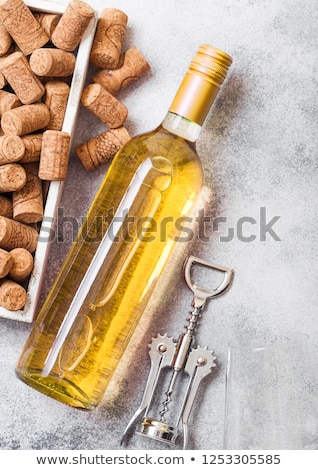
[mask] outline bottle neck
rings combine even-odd
[[[206,45],[201,45],[191,63],[174,97],[167,114],[161,126],[170,132],[191,142],[195,142],[198,138],[203,124],[215,100],[219,90],[226,76],[228,68],[231,64],[232,60],[230,56],[222,51],[212,46]]]
[[[194,142],[198,139],[201,129],[200,125],[182,116],[169,111],[164,119],[162,123],[162,127],[168,131],[173,134],[183,138],[188,141]]]

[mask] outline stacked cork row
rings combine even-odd
[[[135,47],[131,47],[124,52],[122,51],[128,20],[128,16],[122,11],[115,8],[107,8],[102,11],[98,22],[90,57],[90,63],[98,69],[92,78],[93,82],[84,89],[81,99],[82,105],[95,115],[107,128],[104,132],[77,146],[75,151],[85,169],[90,172],[109,161],[122,146],[131,138],[124,124],[128,114],[128,108],[121,103],[117,96],[121,91],[133,83],[150,70],[150,66],[139,50]]]
[[[25,284],[33,268],[33,254],[36,250],[38,234],[38,224],[43,218],[46,187],[49,181],[62,181],[66,179],[70,146],[70,135],[62,130],[63,122],[70,91],[70,84],[76,61],[76,50],[89,23],[95,12],[88,4],[80,0],[72,0],[62,15],[32,12],[22,0],[0,0],[0,116],[1,120],[0,143],[0,305],[9,310],[15,311],[22,309],[26,301]]]

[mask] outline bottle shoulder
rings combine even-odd
[[[141,174],[143,169],[151,168],[145,179],[144,183],[153,187],[160,188],[161,192],[172,194],[176,191],[182,193],[184,198],[188,198],[186,194],[188,190],[196,192],[200,189],[203,178],[201,163],[193,143],[187,141],[183,138],[175,135],[163,128],[162,126],[158,126],[157,128],[149,132],[135,136],[118,151],[111,164],[108,170],[100,190],[103,195],[107,194],[107,198],[116,206],[114,200],[120,199],[134,179],[136,173]]]
[[[91,208],[89,216],[95,218],[96,214],[107,213],[111,210],[116,212],[117,208],[125,198],[129,190],[134,187],[138,194],[138,201],[147,202],[154,194],[161,198],[160,213],[168,215],[179,213],[179,208],[187,208],[197,196],[201,189],[203,181],[203,174],[200,160],[196,152],[194,144],[187,141],[183,138],[176,136],[159,126],[152,131],[134,137],[119,150],[113,160]]]
[[[121,148],[116,157],[123,159],[130,157],[142,160],[145,158],[157,156],[162,156],[174,163],[183,162],[185,165],[187,161],[200,163],[195,144],[171,132],[160,125],[152,131],[140,134],[134,137]]]

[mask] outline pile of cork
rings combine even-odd
[[[81,99],[82,105],[95,115],[98,119],[106,125],[106,131],[75,147],[75,151],[85,169],[90,172],[109,161],[123,145],[131,139],[130,135],[124,125],[128,115],[128,108],[116,97],[120,92],[140,78],[150,70],[150,66],[139,50],[135,47],[131,47],[124,52],[122,51],[128,20],[128,16],[122,11],[115,8],[106,8],[100,14],[90,56],[90,62],[98,69],[92,78],[93,83],[89,84],[83,91]]]
[[[62,15],[34,12],[21,0],[0,0],[0,116],[1,120],[0,139],[0,306],[13,311],[22,310],[27,300],[26,287],[27,281],[33,268],[33,255],[37,247],[38,229],[44,214],[44,204],[47,186],[49,181],[62,181],[66,179],[70,149],[70,135],[62,130],[70,89],[70,84],[76,61],[76,50],[94,13],[92,7],[82,0],[71,0]],[[128,19],[126,13],[114,8],[107,8],[100,13],[89,62],[98,69],[91,82],[83,91],[80,102],[107,126],[105,131],[76,147],[75,151],[87,171],[91,171],[110,160],[131,137],[124,125],[129,110],[115,96],[150,70],[150,66],[136,46],[122,52]]]
[[[61,181],[66,178],[70,146],[70,135],[61,131],[70,90],[70,81],[75,67],[76,57],[76,50],[95,11],[83,1],[73,0],[69,3],[63,15],[32,12],[22,0],[0,0],[0,116],[1,120],[0,151],[0,305],[9,310],[16,311],[23,308],[27,299],[25,283],[33,267],[33,254],[37,246],[38,224],[43,219],[44,209],[45,189],[48,181]]]

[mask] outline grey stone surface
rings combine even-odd
[[[183,257],[189,253],[234,268],[235,275],[231,289],[223,296],[210,302],[202,318],[197,338],[199,344],[213,349],[218,357],[218,368],[201,387],[190,421],[190,448],[195,449],[222,449],[227,344],[261,333],[265,336],[278,332],[306,332],[314,336],[318,331],[317,175],[317,5],[315,0],[236,0],[182,0],[129,0],[115,0],[117,4],[96,0],[91,5],[101,9],[113,5],[128,13],[129,19],[125,48],[136,45],[152,65],[152,72],[124,92],[119,97],[129,110],[127,126],[132,135],[152,129],[162,120],[193,54],[201,43],[210,43],[230,53],[234,60],[228,79],[203,129],[197,145],[204,169],[205,181],[201,208],[208,220],[199,217],[193,242],[179,248],[171,260],[104,397],[102,404],[95,411],[85,413],[59,403],[29,388],[14,376],[15,363],[31,329],[29,325],[0,318],[0,449],[119,449],[121,435],[132,414],[139,405],[149,369],[147,345],[153,335],[165,332],[176,338],[182,330],[191,302],[191,294],[183,282],[181,269]],[[60,205],[65,215],[79,221],[85,214],[107,170],[102,168],[88,175],[72,151],[69,173]],[[73,233],[68,225],[59,228],[64,235],[63,243],[53,242],[43,292],[45,297],[67,252]],[[74,145],[102,131],[104,127],[86,111],[81,108]],[[131,446],[143,449],[153,446],[145,439],[132,442]],[[271,220],[273,229],[266,232],[266,226]]]

